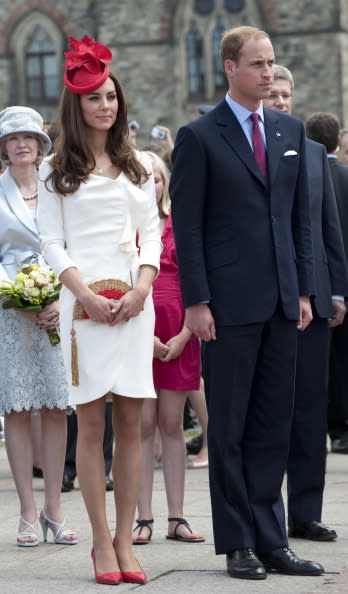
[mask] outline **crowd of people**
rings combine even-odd
[[[265,579],[269,571],[298,575],[322,575],[323,565],[301,558],[289,548],[287,536],[333,542],[338,534],[322,522],[322,514],[328,422],[333,451],[348,453],[345,299],[348,295],[348,235],[345,193],[348,188],[347,130],[340,131],[337,117],[324,112],[310,115],[305,124],[291,115],[295,82],[289,69],[276,64],[269,34],[248,25],[226,31],[221,40],[221,57],[228,84],[227,96],[216,106],[200,106],[201,116],[179,129],[174,146],[169,128],[157,124],[152,133],[156,145],[138,148],[136,120],[128,121],[126,96],[117,75],[108,68],[113,56],[108,48],[88,37],[73,39],[66,57],[63,90],[53,146],[40,114],[30,107],[12,106],[0,111],[0,154],[5,170],[0,179],[0,281],[13,280],[22,264],[49,266],[62,284],[59,299],[35,313],[0,308],[0,363],[7,371],[0,390],[0,415],[4,415],[6,449],[21,508],[16,545],[27,548],[39,545],[39,525],[46,541],[49,528],[56,544],[77,545],[78,533],[66,526],[60,503],[61,492],[73,490],[76,474],[92,529],[92,559],[96,583],[146,583],[147,577],[134,554],[134,545],[150,544],[155,522],[152,505],[154,464],[160,458],[163,470],[168,511],[167,539],[188,543],[204,543],[205,538],[184,516],[186,452],[183,423],[187,401],[197,414],[202,431],[190,468],[209,468],[215,553],[226,555],[227,571],[234,578]],[[32,483],[33,470],[43,473],[45,498],[43,509],[37,512]],[[105,490],[114,490],[116,529],[112,535],[106,513]],[[46,333],[59,326],[60,344],[52,348]],[[280,489],[287,472],[287,527]],[[32,433],[40,434],[39,461]]]

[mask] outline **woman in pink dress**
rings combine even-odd
[[[169,180],[169,173],[162,159],[154,153],[148,153],[152,159],[157,201],[162,229],[162,237],[163,249],[160,262],[160,273],[153,285],[153,296],[156,315],[153,364],[154,384],[159,399],[149,402],[144,402],[142,413],[142,479],[138,504],[138,518],[133,538],[133,544],[146,544],[151,540],[153,519],[152,508],[152,496],[154,465],[154,441],[157,424],[160,432],[162,447],[162,460],[168,507],[168,530],[166,538],[188,542],[202,542],[206,539],[201,534],[193,532],[183,514],[186,452],[183,429],[183,412],[188,392],[200,389],[200,342],[185,325],[185,312],[181,296],[168,190]]]

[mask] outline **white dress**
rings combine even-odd
[[[114,180],[98,175],[90,175],[87,182],[81,184],[77,192],[63,197],[49,191],[43,183],[50,171],[49,158],[42,163],[39,174],[38,224],[42,241],[42,253],[58,276],[67,268],[75,266],[87,284],[101,279],[116,278],[135,285],[140,265],[147,264],[158,268],[161,246],[158,213],[155,197],[154,184],[150,161],[142,152],[137,155],[151,175],[149,179],[141,188],[136,186],[122,173]],[[64,286],[61,292],[60,332],[64,360],[70,391],[69,403],[75,405],[92,401],[109,392],[129,397],[147,398],[156,396],[153,385],[152,370],[154,323],[154,311],[151,293],[146,299],[143,311],[136,317],[112,327],[106,324],[96,323],[88,319],[74,321],[78,350],[79,386],[71,385],[71,344],[72,312],[76,296]],[[140,256],[136,244],[136,234],[138,230]]]

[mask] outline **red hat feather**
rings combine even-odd
[[[69,90],[76,94],[87,94],[99,88],[105,81],[109,75],[110,70],[107,64],[112,61],[112,54],[108,47],[85,35],[80,41],[70,36],[70,46],[71,50],[64,53],[66,59],[64,64],[67,68],[64,74],[64,83]]]

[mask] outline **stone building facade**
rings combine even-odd
[[[277,62],[288,66],[294,74],[295,82],[294,113],[303,119],[312,111],[330,111],[338,115],[343,126],[348,124],[348,0],[217,0],[102,0],[0,0],[0,107],[12,104],[26,104],[38,109],[46,118],[54,122],[62,85],[63,53],[68,47],[68,39],[70,35],[78,38],[86,34],[109,46],[113,53],[113,68],[118,74],[125,88],[129,104],[129,117],[138,121],[141,125],[140,138],[143,143],[148,142],[150,129],[156,121],[168,126],[175,132],[181,124],[197,116],[197,105],[207,103],[214,104],[224,96],[226,85],[221,69],[218,53],[219,40],[224,29],[243,24],[252,24],[265,30],[270,34],[275,50]]]

